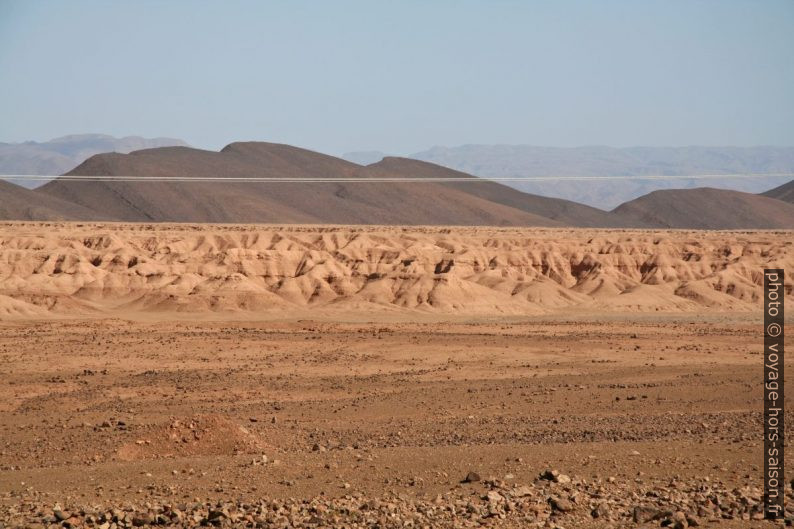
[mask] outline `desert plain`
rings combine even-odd
[[[92,224],[94,223],[0,223],[0,501],[3,527],[100,527],[104,529],[145,526],[292,527],[770,527],[762,517],[762,268],[784,268],[788,306],[791,302],[794,241],[791,231],[661,231],[546,228]]]

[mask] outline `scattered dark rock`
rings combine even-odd
[[[139,527],[153,524],[155,521],[155,517],[150,513],[140,513],[132,517],[132,526]]]
[[[563,498],[551,498],[549,502],[555,511],[566,512],[572,511],[574,508],[574,504],[570,500]]]
[[[379,527],[383,529],[421,527],[586,527],[595,523],[600,527],[630,527],[634,524],[679,529],[702,526],[700,519],[754,521],[763,519],[763,491],[750,484],[738,488],[702,479],[663,481],[620,481],[615,478],[572,481],[563,488],[555,485],[563,474],[551,470],[541,473],[542,480],[530,485],[517,485],[508,480],[489,478],[484,480],[474,471],[469,472],[463,483],[481,482],[484,492],[477,493],[471,488],[457,486],[431,500],[391,491],[375,498],[367,498],[354,492],[340,497],[329,497],[323,494],[312,498],[269,498],[220,502],[164,503],[169,496],[154,496],[141,510],[132,505],[123,507],[69,504],[67,509],[58,504],[50,512],[43,506],[32,504],[22,510],[13,504],[0,504],[0,519],[9,527],[31,528],[58,527],[64,528],[125,529],[132,527],[276,527]],[[633,495],[642,498],[642,503],[630,507],[624,502]],[[787,500],[794,503],[794,492],[787,492]],[[346,483],[343,488],[356,488]]]
[[[643,523],[654,520],[660,518],[662,514],[660,510],[656,508],[645,506],[635,506],[633,510],[633,518],[634,522],[639,523]]]
[[[595,509],[592,510],[592,514],[593,518],[609,518],[611,514],[611,511],[608,504],[606,502],[602,502],[597,505]]]
[[[689,526],[692,527],[699,527],[701,524],[700,520],[698,517],[691,514],[686,514],[686,520]]]
[[[462,481],[462,483],[470,483],[477,482],[481,480],[481,478],[479,474],[473,471],[469,471],[465,477]]]
[[[565,474],[561,474],[558,470],[548,469],[540,473],[540,478],[545,480],[552,481],[558,483],[565,484],[571,482],[571,478]]]

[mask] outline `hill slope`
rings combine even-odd
[[[525,193],[500,183],[484,180],[463,172],[452,170],[435,164],[407,158],[387,157],[381,161],[371,165],[367,168],[381,170],[391,173],[417,177],[438,178],[467,178],[472,182],[453,182],[442,184],[446,187],[459,190],[490,201],[555,220],[567,226],[588,227],[625,227],[631,225],[644,228],[645,224],[638,222],[631,223],[621,217],[599,209],[570,201]]]
[[[792,180],[782,185],[762,193],[762,195],[780,200],[791,203],[794,203],[794,180]]]
[[[766,229],[779,228],[790,229],[794,228],[794,204],[759,195],[727,190],[708,188],[663,190],[653,192],[619,206],[613,212],[628,220],[647,223],[664,228],[726,229]]]
[[[12,183],[0,179],[0,219],[27,220],[106,220],[114,218],[111,216],[105,216],[89,209],[59,198],[40,194]]]
[[[314,182],[144,182],[81,182],[57,180],[40,187],[37,192],[79,204],[120,220],[142,221],[377,224],[443,224],[466,225],[553,226],[559,222],[434,183]],[[365,178],[370,175],[367,168],[333,157],[286,145],[256,142],[230,144],[219,152],[177,147],[144,150],[128,154],[105,154],[94,156],[73,170],[68,175],[95,175],[185,177],[337,178]]]

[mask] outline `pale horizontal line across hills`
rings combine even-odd
[[[0,175],[1,179],[28,180],[34,181],[43,180],[80,181],[162,182],[246,182],[269,183],[316,183],[325,182],[348,183],[389,183],[412,182],[472,182],[502,181],[517,182],[550,181],[636,180],[701,179],[794,177],[794,173],[732,173],[728,174],[668,175],[621,175],[599,176],[556,176],[552,175],[540,176],[510,177],[368,177],[357,178],[347,177],[306,178],[284,177],[198,177],[180,176],[174,177],[131,175],[126,176],[112,175],[71,175],[67,176],[51,175]]]

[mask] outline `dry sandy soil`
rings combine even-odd
[[[738,233],[410,228],[360,228],[7,224],[0,227],[0,375],[0,518],[7,527],[123,527],[155,524],[266,527],[770,527],[760,519],[761,481],[762,338],[760,320],[760,267],[777,265],[792,269],[792,233],[752,232]]]

